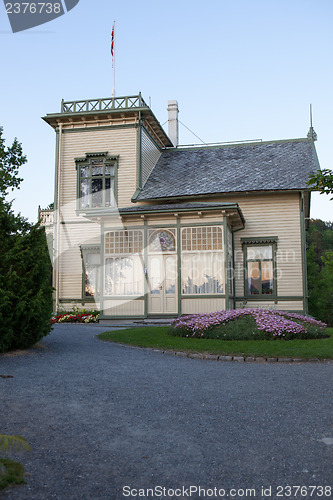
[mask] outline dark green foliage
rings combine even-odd
[[[26,160],[22,153],[21,145],[15,139],[12,148],[5,149],[1,126],[0,129],[0,274],[0,353],[17,348],[27,348],[34,344],[50,331],[50,317],[52,313],[52,290],[51,279],[52,271],[44,228],[29,223],[22,217],[13,213],[10,202],[6,201],[5,197],[8,189],[18,187],[21,180],[17,178],[18,169]]]
[[[23,154],[21,145],[16,138],[15,138],[11,147],[5,147],[5,140],[2,135],[3,131],[3,127],[0,127],[0,173],[1,171],[0,180],[0,196],[5,197],[9,189],[13,190],[19,186],[23,179],[17,177],[20,166],[26,163],[27,159]]]
[[[13,461],[9,459],[0,459],[0,491],[10,485],[16,485],[25,483],[24,478],[24,467],[21,463]]]
[[[50,319],[52,312],[52,306],[51,265],[48,252],[44,229],[37,226],[31,226],[30,230],[24,233],[7,236],[8,245],[2,259],[0,266],[1,271],[0,282],[0,352],[18,348],[28,348],[50,332]]]
[[[24,468],[22,464],[18,462],[15,462],[7,458],[0,458],[0,490],[1,490],[10,485],[15,484],[20,484],[24,483],[23,475],[24,473]],[[32,451],[27,441],[23,437],[15,435],[0,435],[0,450],[1,456],[3,452],[7,453],[11,451],[17,452],[25,450],[26,451]]]
[[[333,171],[328,169],[318,170],[316,174],[311,176],[310,177],[308,184],[311,190],[319,190],[321,194],[333,194]]]
[[[311,220],[307,234],[307,241],[308,247],[307,252],[308,274],[309,306],[309,311],[311,315],[329,325],[333,325],[333,223],[319,220]]]

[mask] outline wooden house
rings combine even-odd
[[[61,102],[61,112],[46,115],[44,119],[56,131],[56,163],[54,213],[54,283],[57,303],[69,309],[75,304],[100,309],[103,318],[145,318],[209,312],[231,308],[250,307],[274,307],[279,309],[303,312],[307,310],[306,250],[305,233],[310,207],[310,193],[307,187],[308,176],[319,168],[312,132],[306,138],[263,142],[245,142],[208,146],[178,147],[178,106],[176,101],[169,101],[169,130],[167,135],[152,111],[140,95],[83,101]]]

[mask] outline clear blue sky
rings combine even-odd
[[[40,118],[46,114],[60,111],[60,101],[111,96],[112,72],[110,50],[110,35],[112,24],[116,19],[116,92],[117,96],[137,94],[140,90],[147,103],[151,97],[152,109],[162,124],[167,120],[167,100],[177,98],[180,110],[180,120],[206,142],[214,142],[253,139],[273,140],[305,137],[309,128],[309,103],[313,105],[314,126],[318,135],[317,150],[322,168],[332,168],[333,149],[332,130],[333,117],[332,66],[333,42],[333,0],[223,0],[167,0],[129,0],[121,2],[110,0],[80,0],[79,4],[65,15],[51,22],[27,31],[13,34],[2,1],[0,5],[1,80],[0,122],[9,145],[16,135],[22,144],[30,162],[22,169],[24,180],[20,191],[16,192],[14,208],[32,220],[36,220],[38,204],[45,208],[53,200],[55,132]],[[313,194],[311,217],[333,220],[333,204],[326,195]],[[183,144],[199,142],[181,125],[179,141]]]

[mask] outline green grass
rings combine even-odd
[[[16,485],[25,483],[23,476],[24,476],[24,468],[22,464],[13,461],[9,459],[0,459],[0,491],[10,485]]]
[[[329,359],[333,359],[333,328],[328,328],[327,332],[330,338],[302,340],[246,340],[230,341],[215,339],[205,339],[177,337],[168,335],[169,327],[162,327],[150,326],[148,327],[139,327],[103,333],[98,336],[101,340],[111,341],[134,346],[180,351],[231,355],[239,355],[276,357],[299,358],[310,359],[308,358]]]

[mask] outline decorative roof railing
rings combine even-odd
[[[45,210],[39,209],[39,220],[42,226],[44,226],[53,225],[54,221],[54,211],[52,210]]]
[[[148,107],[141,95],[141,93],[135,96],[115,97],[98,99],[83,100],[77,101],[66,101],[62,100],[61,105],[61,113],[81,113],[103,111],[125,110],[146,107]]]

